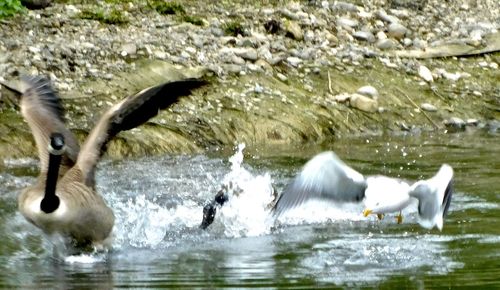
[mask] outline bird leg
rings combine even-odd
[[[403,220],[402,212],[401,210],[397,216],[396,215],[396,220],[398,224],[401,224]]]

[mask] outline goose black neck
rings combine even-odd
[[[62,153],[64,145],[64,137],[60,134],[52,134],[51,138],[51,142],[49,146],[49,158],[47,175],[44,198],[42,200],[40,206],[41,210],[46,213],[51,213],[55,211],[59,207],[60,203],[59,197],[55,194],[56,188],[59,172],[59,168],[61,163],[62,157]]]

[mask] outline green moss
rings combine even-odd
[[[236,21],[232,21],[224,25],[224,32],[228,35],[235,36],[240,35],[244,36],[244,28],[241,23],[240,23]]]
[[[203,25],[203,20],[201,18],[194,16],[184,15],[182,19],[185,23],[186,22],[190,23],[194,25],[201,26]]]
[[[0,19],[13,16],[24,11],[24,8],[21,3],[20,0],[4,0],[0,1]]]
[[[127,18],[120,10],[114,9],[109,11],[105,11],[100,9],[95,11],[91,10],[82,10],[77,17],[83,19],[96,20],[102,23],[109,24],[119,24],[117,25],[128,23],[129,20]]]
[[[150,7],[157,11],[158,13],[163,14],[185,14],[185,10],[184,10],[183,6],[176,2],[167,2],[163,0],[150,0],[149,3]]]

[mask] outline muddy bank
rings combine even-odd
[[[449,7],[450,15],[444,22],[465,14],[483,16],[482,25],[472,26],[470,18],[457,27],[458,33],[432,30],[437,21],[423,16],[445,13],[447,8],[430,1],[420,9],[376,1],[368,6],[344,2],[294,2],[285,7],[274,4],[213,4],[201,10],[200,3],[180,1],[188,15],[202,19],[201,25],[194,25],[178,15],[162,15],[133,1],[118,4],[100,3],[109,9],[122,4],[129,22],[119,25],[79,18],[80,12],[95,7],[90,4],[67,4],[55,3],[51,7],[1,22],[0,53],[0,77],[7,81],[15,81],[18,72],[49,75],[63,98],[69,126],[83,139],[103,110],[124,96],[164,80],[203,75],[211,84],[180,102],[140,128],[121,133],[109,146],[110,156],[156,154],[165,152],[188,153],[233,145],[237,142],[244,142],[249,146],[258,147],[327,142],[355,134],[415,134],[422,131],[444,132],[481,128],[500,118],[500,82],[498,43],[498,12],[487,0],[483,6],[466,7],[459,1]],[[0,106],[0,157],[34,156],[35,152],[32,137],[16,106],[16,100],[3,89]],[[474,47],[445,58],[424,53],[445,51],[457,45]],[[241,32],[227,31],[228,23],[241,25]],[[412,28],[420,18],[422,22],[419,29]],[[275,32],[269,25],[278,23]]]

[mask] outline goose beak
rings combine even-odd
[[[373,213],[373,211],[369,209],[365,209],[363,212],[364,217],[368,217],[369,215]]]

